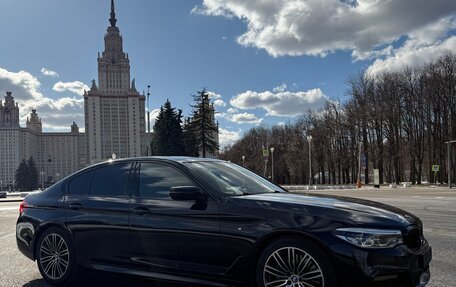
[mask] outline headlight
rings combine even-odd
[[[390,248],[403,243],[402,233],[398,230],[385,230],[375,229],[353,228],[341,228],[335,230],[333,234],[337,237],[341,239],[359,247],[366,248]]]

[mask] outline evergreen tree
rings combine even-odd
[[[183,142],[182,119],[182,111],[180,110],[176,111],[176,109],[172,107],[171,103],[168,99],[161,108],[153,129],[154,130],[152,142],[152,153],[155,155],[169,156],[178,155],[184,155],[185,151]]]
[[[197,141],[196,132],[193,128],[193,126],[191,123],[191,119],[186,117],[185,122],[183,128],[183,136],[185,151],[185,155],[194,157],[198,157],[199,155],[199,150]]]
[[[23,159],[19,165],[19,166],[16,171],[15,178],[16,184],[16,188],[20,190],[21,191],[25,191],[27,190],[28,180],[29,177],[27,163],[25,159]]]
[[[27,162],[27,166],[29,179],[29,186],[26,188],[29,190],[34,190],[38,188],[38,171],[33,157],[31,156]]]
[[[205,88],[201,89],[203,90],[197,92],[197,94],[193,96],[195,104],[191,105],[194,110],[193,112],[193,116],[190,120],[190,128],[194,133],[196,139],[198,150],[204,158],[209,153],[215,154],[219,147],[217,142],[215,139],[215,134],[218,133],[218,128],[213,119],[214,113],[214,107],[210,104],[209,94]]]

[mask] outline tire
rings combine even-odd
[[[50,284],[56,286],[66,286],[74,282],[78,272],[78,269],[75,250],[73,243],[70,237],[66,232],[59,228],[51,227],[42,233],[37,244],[36,255],[38,268],[43,278]]]
[[[337,283],[334,268],[327,255],[323,252],[319,246],[312,242],[303,238],[297,237],[287,237],[275,241],[265,248],[259,258],[255,273],[257,287],[299,287],[303,286],[326,287],[336,287]],[[294,257],[294,261],[289,259]]]

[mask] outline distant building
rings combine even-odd
[[[15,172],[19,164],[22,159],[29,159],[31,155],[35,160],[40,178],[40,183],[48,184],[57,181],[62,178],[87,165],[86,139],[84,134],[79,132],[78,126],[73,122],[70,132],[64,132],[54,133],[42,132],[42,123],[35,109],[27,119],[25,128],[19,126],[19,108],[13,97],[11,92],[7,92],[4,103],[0,100],[0,185],[3,190],[12,190],[15,183]]]
[[[104,37],[105,49],[98,57],[98,88],[94,79],[91,89],[84,94],[85,124],[85,130],[87,137],[88,162],[92,163],[107,160],[114,154],[119,158],[140,156],[146,154],[145,131],[145,96],[139,94],[135,86],[135,80],[130,81],[130,67],[128,55],[123,50],[123,40],[116,22],[114,4],[112,0],[111,5],[110,24]]]
[[[5,189],[11,189],[14,184],[16,170],[22,159],[28,159],[31,155],[35,159],[40,177],[40,182],[47,184],[54,182],[90,164],[107,160],[115,154],[117,158],[134,157],[147,155],[145,108],[145,96],[139,94],[135,86],[135,80],[130,80],[130,67],[128,54],[123,51],[123,40],[119,29],[116,25],[117,20],[115,15],[114,0],[111,0],[110,24],[104,37],[105,47],[104,51],[98,55],[98,86],[94,79],[90,90],[84,92],[84,103],[85,133],[79,132],[79,128],[74,121],[69,132],[42,132],[42,123],[36,110],[32,111],[26,122],[26,127],[20,127],[19,120],[19,108],[13,97],[11,92],[7,92],[4,103],[0,100],[0,188]],[[215,124],[214,109],[212,105],[211,112],[211,119]],[[219,135],[217,131],[212,135],[218,144]],[[216,157],[217,153],[208,156]]]

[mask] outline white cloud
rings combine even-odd
[[[59,92],[64,92],[69,91],[71,92],[82,96],[84,92],[84,90],[89,90],[90,88],[85,84],[79,81],[69,82],[65,82],[59,81],[53,86],[53,90]]]
[[[152,132],[153,127],[155,124],[155,122],[160,112],[160,109],[154,109],[150,111],[151,132]],[[146,120],[147,122],[147,117]],[[146,127],[147,129],[147,126]]]
[[[226,103],[222,100],[220,99],[216,99],[214,102],[215,107],[216,106],[225,107],[226,105]]]
[[[354,1],[340,0],[240,0],[203,0],[202,6],[193,8],[192,13],[197,14],[238,18],[247,23],[247,31],[238,37],[238,43],[244,46],[250,46],[265,50],[274,57],[287,55],[296,56],[302,55],[325,56],[329,53],[340,50],[354,52],[353,57],[360,59],[367,58],[388,53],[388,44],[394,43],[402,37],[409,37],[427,25],[437,22],[441,19],[454,14],[456,10],[456,0],[395,0],[358,0]]]
[[[209,98],[210,99],[220,99],[221,97],[221,95],[211,91],[207,91]]]
[[[236,141],[240,139],[240,134],[241,130],[236,131],[232,131],[221,128],[219,128],[219,142],[220,146],[222,149],[227,146],[230,145],[234,144]]]
[[[240,113],[238,114],[234,114],[230,116],[229,120],[233,122],[240,123],[254,124],[258,124],[262,122],[263,118],[257,118],[254,114],[248,113]]]
[[[452,18],[450,17],[428,26],[423,29],[414,32],[410,34],[410,38],[406,40],[402,46],[392,51],[391,55],[388,57],[378,59],[367,69],[367,73],[372,76],[385,72],[391,72],[400,71],[407,67],[416,67],[421,66],[438,58],[448,51],[456,51],[456,36],[451,36],[446,38],[448,34],[452,29],[456,29],[456,18]]]
[[[230,108],[226,111],[229,113],[234,114],[232,113],[237,113],[238,111],[238,109],[234,108]]]
[[[386,72],[402,71],[405,67],[417,67],[428,63],[438,58],[447,52],[456,50],[456,37],[454,36],[438,44],[414,49],[410,49],[409,47],[404,47],[397,50],[394,55],[385,59],[377,59],[372,65],[368,67],[367,72],[368,75],[377,75]]]
[[[283,92],[287,89],[287,85],[284,83],[282,83],[282,84],[274,88],[273,87],[273,92]]]
[[[5,91],[11,91],[15,100],[18,104],[20,109],[20,115],[21,125],[25,126],[25,121],[32,109],[36,109],[42,119],[44,128],[50,130],[69,131],[72,123],[74,120],[79,126],[83,126],[83,101],[82,97],[78,98],[64,97],[58,99],[54,99],[44,96],[40,90],[41,84],[35,76],[26,71],[12,72],[0,67],[0,84],[2,95],[1,96],[2,100]]]
[[[262,122],[264,118],[258,118],[255,114],[247,113],[241,113],[235,114],[237,113],[232,114],[228,113],[216,113],[215,117],[218,118],[222,118],[235,123],[242,124],[258,124]]]
[[[247,91],[238,95],[233,97],[230,101],[230,104],[235,107],[243,110],[260,108],[267,111],[267,115],[278,116],[295,116],[303,113],[309,110],[317,110],[323,107],[324,105],[329,99],[319,88],[306,91],[292,92],[288,91],[275,93],[268,91],[263,92]]]
[[[352,53],[352,58],[355,60],[353,61],[367,60],[384,56],[391,56],[393,53],[393,47],[392,45],[388,45],[388,46],[382,49],[378,50],[363,51],[355,50]]]
[[[41,71],[42,74],[46,76],[55,77],[55,78],[59,77],[59,74],[56,72],[52,70],[46,68],[42,68]]]

